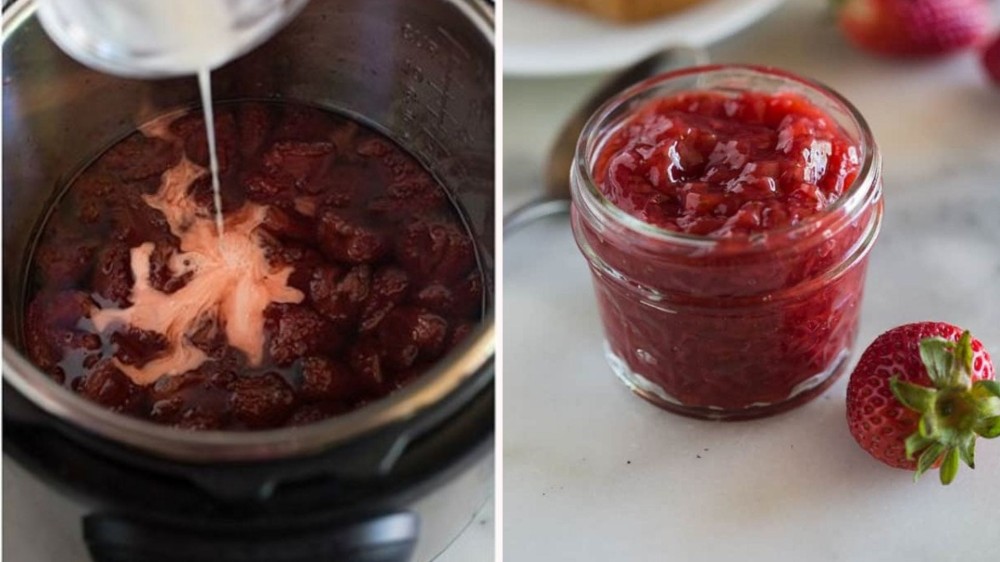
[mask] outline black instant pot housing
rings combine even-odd
[[[422,522],[407,507],[493,449],[494,390],[492,364],[476,375],[491,380],[484,388],[455,395],[457,412],[437,420],[432,412],[401,427],[388,428],[350,444],[308,457],[261,463],[191,464],[157,458],[74,427],[42,411],[9,385],[4,383],[4,453],[51,485],[84,501],[95,509],[83,522],[84,537],[96,562],[398,562],[410,560]],[[404,451],[396,451],[395,444],[408,441]]]

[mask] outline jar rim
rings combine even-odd
[[[880,166],[880,156],[869,125],[857,108],[843,96],[822,82],[771,66],[744,64],[712,64],[684,68],[657,75],[629,87],[602,104],[587,121],[577,142],[572,175],[581,180],[586,189],[580,190],[590,203],[596,203],[596,208],[617,223],[652,239],[700,249],[710,249],[737,241],[754,242],[779,236],[790,238],[814,232],[844,208],[856,210],[863,208],[863,202],[875,192]],[[857,175],[841,197],[827,208],[796,223],[744,236],[724,238],[674,231],[647,222],[629,213],[606,197],[598,187],[592,173],[591,157],[598,141],[609,135],[598,135],[599,128],[605,124],[611,114],[640,95],[669,82],[701,75],[734,71],[787,81],[814,91],[840,106],[858,129],[858,148],[861,155],[861,166]]]

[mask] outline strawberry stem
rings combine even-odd
[[[903,381],[894,375],[890,380],[890,389],[903,406],[921,414],[916,431],[905,440],[906,456],[910,459],[919,454],[914,480],[941,461],[939,473],[942,484],[947,485],[954,480],[961,461],[973,469],[976,436],[991,439],[1000,436],[1000,382],[989,380],[972,382],[974,353],[971,334],[966,330],[956,343],[937,337],[923,339],[919,345],[920,356],[934,387],[927,387]]]

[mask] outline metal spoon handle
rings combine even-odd
[[[553,198],[542,196],[534,198],[505,215],[503,221],[503,231],[504,237],[511,235],[531,223],[549,216],[570,212],[571,202],[568,198]]]

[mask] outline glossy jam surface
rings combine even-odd
[[[744,92],[732,97],[712,92],[692,92],[649,102],[629,117],[602,147],[593,173],[600,191],[619,207],[646,222],[672,231],[716,237],[737,237],[799,223],[803,219],[820,212],[839,199],[857,176],[860,161],[857,148],[831,118],[803,97],[790,93],[768,94]]]
[[[590,196],[586,187],[576,186],[573,225],[579,245],[589,260],[606,337],[608,359],[616,373],[640,395],[670,410],[699,417],[726,419],[752,417],[778,412],[818,393],[841,373],[856,333],[868,251],[880,218],[880,198],[862,209],[832,211],[829,207],[849,190],[859,174],[859,148],[826,112],[792,93],[744,92],[730,96],[708,91],[677,94],[641,104],[617,126],[606,131],[590,164],[597,190],[626,212],[662,229],[704,237],[704,243],[649,236],[626,224],[593,211],[600,203],[581,203],[579,197]],[[786,233],[797,224],[806,229],[793,236]]]
[[[111,410],[177,427],[197,429],[254,429],[304,424],[343,413],[388,394],[420,375],[469,332],[482,313],[483,286],[472,239],[444,190],[419,163],[386,138],[354,122],[321,110],[296,105],[244,102],[215,107],[225,233],[220,239],[215,223],[204,126],[200,112],[159,118],[110,148],[79,174],[50,212],[32,258],[24,337],[28,357],[58,382]]]

